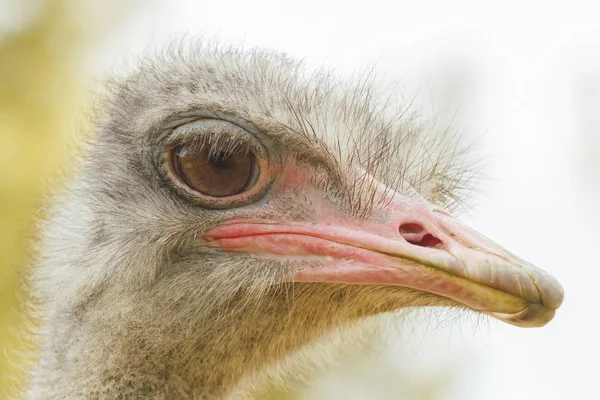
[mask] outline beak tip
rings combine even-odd
[[[537,269],[538,273],[537,277],[534,281],[537,288],[540,294],[542,306],[546,308],[555,310],[560,307],[564,299],[564,290],[561,284],[550,274],[544,271]]]
[[[548,308],[540,304],[530,304],[523,310],[514,314],[492,313],[487,313],[492,317],[518,327],[542,327],[549,323],[555,316],[556,309]]]
[[[560,307],[564,299],[564,290],[561,285],[557,283],[554,290],[550,291],[544,299],[544,305],[548,308],[556,310]]]

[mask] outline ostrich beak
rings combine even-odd
[[[395,285],[433,293],[456,301],[476,310],[513,325],[524,327],[543,326],[551,320],[563,299],[563,290],[560,284],[549,274],[512,254],[481,234],[465,226],[448,214],[421,200],[404,198],[395,201],[375,220],[352,220],[344,218],[324,216],[314,223],[252,221],[242,220],[230,221],[208,232],[205,237],[209,243],[230,251],[239,251],[286,259],[305,259],[304,267],[295,273],[294,281],[378,285]]]

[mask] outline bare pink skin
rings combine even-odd
[[[291,169],[284,172],[276,190],[301,187],[303,193],[317,205],[311,222],[301,221],[231,220],[204,234],[208,243],[228,251],[244,252],[283,259],[304,261],[294,277],[294,281],[399,286],[430,292],[456,301],[509,323],[520,326],[541,326],[550,321],[563,299],[563,288],[550,275],[513,255],[484,236],[463,225],[446,213],[418,197],[410,198],[397,193],[390,193],[378,210],[375,218],[361,219],[350,218],[337,211],[333,205],[323,198],[320,192],[300,169]]]

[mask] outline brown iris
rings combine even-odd
[[[183,183],[193,190],[205,196],[218,197],[226,197],[239,194],[251,187],[255,178],[257,166],[256,156],[246,148],[239,148],[229,152],[210,151],[208,147],[198,148],[194,146],[182,146],[174,149],[173,148],[172,159],[174,170]]]

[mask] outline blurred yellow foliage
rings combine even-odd
[[[30,257],[31,238],[35,236],[35,220],[42,203],[43,196],[50,189],[57,172],[68,170],[68,145],[76,143],[78,130],[83,129],[82,118],[88,98],[86,74],[82,72],[84,50],[89,48],[100,29],[104,30],[115,23],[99,24],[97,12],[91,24],[81,17],[91,13],[73,13],[74,2],[66,0],[52,0],[28,1],[14,0],[2,9],[5,21],[10,21],[12,11],[17,22],[10,32],[0,30],[0,400],[7,396],[7,388],[14,384],[12,380],[22,377],[19,367],[23,361],[18,349],[23,347],[18,330],[22,318],[19,302],[26,294],[20,293],[21,281],[27,274]],[[19,19],[17,13],[28,7],[27,18]],[[103,15],[104,20],[117,9]]]

